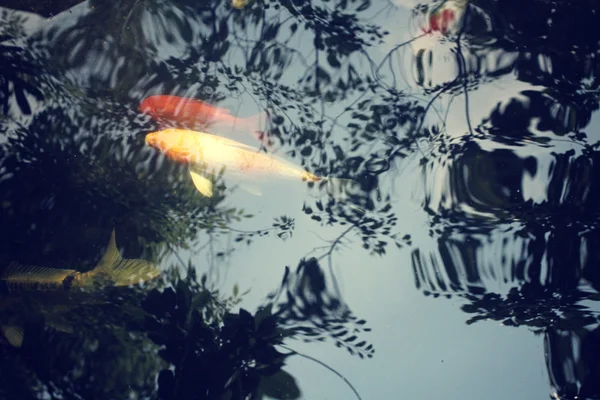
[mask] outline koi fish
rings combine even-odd
[[[150,133],[145,138],[145,143],[159,150],[172,160],[179,163],[186,164],[190,167],[189,172],[196,189],[203,195],[211,198],[213,194],[212,183],[208,176],[213,171],[225,168],[226,171],[251,175],[255,177],[271,177],[294,178],[310,182],[317,182],[326,180],[330,187],[337,190],[346,183],[353,181],[336,178],[323,178],[315,175],[287,161],[260,151],[256,148],[222,137],[207,133],[181,129],[168,129]],[[257,191],[247,190],[258,195]]]
[[[155,95],[145,99],[140,103],[139,110],[144,113],[148,114],[155,120],[167,126],[172,125],[181,128],[203,130],[218,125],[219,129],[228,128],[232,128],[249,132],[258,140],[262,143],[265,138],[264,132],[261,131],[261,123],[266,120],[266,115],[264,112],[247,118],[239,118],[231,115],[229,110],[211,105],[200,100],[170,95]]]
[[[232,7],[238,9],[242,9],[249,4],[249,0],[232,0],[231,3]]]
[[[434,32],[439,32],[443,35],[447,35],[451,33],[455,33],[460,28],[468,2],[467,0],[447,0],[438,7],[433,10],[429,16],[429,28],[422,28],[423,33],[430,34]]]
[[[425,33],[431,33],[435,31],[440,31],[443,35],[447,33],[449,28],[456,18],[454,11],[449,9],[445,9],[440,12],[432,14],[430,18],[429,24],[429,28],[424,30]]]
[[[155,264],[145,260],[137,259],[123,259],[116,246],[115,231],[113,229],[105,252],[95,268],[88,272],[81,272],[74,270],[23,265],[13,262],[8,265],[0,276],[0,278],[9,293],[21,292],[16,296],[0,297],[0,314],[7,310],[13,310],[11,318],[0,323],[0,331],[12,346],[21,347],[23,340],[23,327],[19,320],[19,314],[26,312],[31,313],[31,302],[35,303],[34,309],[43,314],[56,317],[47,319],[47,323],[58,330],[67,332],[72,330],[69,326],[61,322],[56,316],[78,306],[80,302],[107,285],[126,286],[156,278],[161,272]],[[55,304],[55,297],[64,296],[65,290],[72,294],[74,288],[85,289],[80,293],[85,298],[76,302]],[[15,317],[15,309],[20,310]]]

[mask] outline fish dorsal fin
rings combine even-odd
[[[226,144],[233,147],[240,148],[248,150],[250,150],[258,152],[260,151],[260,149],[256,147],[248,145],[243,143],[228,139],[225,144]]]
[[[155,264],[145,260],[139,259],[123,259],[116,245],[115,229],[113,227],[106,250],[100,261],[94,269],[87,273],[81,274],[81,281],[87,281],[90,277],[94,283],[103,279],[108,281],[115,286],[126,286],[134,284],[154,278],[159,275],[160,271]]]
[[[24,336],[23,327],[12,326],[3,326],[0,328],[5,337],[11,346],[19,348],[23,345]]]
[[[115,229],[113,228],[104,254],[94,270],[98,269],[109,270],[112,266],[117,264],[122,258],[120,253],[116,245],[116,240]]]
[[[215,142],[220,145],[233,147],[240,148],[248,150],[259,151],[259,149],[255,147],[233,140],[223,136],[220,136],[209,133],[203,132],[199,132],[200,134],[198,137],[200,141],[200,146],[202,143],[202,137],[206,138],[210,140],[211,139]]]
[[[22,265],[13,261],[7,267],[0,278],[4,281],[10,291],[19,290],[54,290],[62,288],[63,282],[67,277],[77,274],[77,271],[73,270],[51,268],[26,265]]]
[[[190,170],[190,174],[195,187],[201,194],[207,197],[212,197],[213,193],[212,182],[207,178],[200,175],[194,171]]]
[[[260,152],[260,148],[244,144],[244,143],[239,142],[231,140],[228,140],[225,144],[228,146],[243,149],[252,152]]]

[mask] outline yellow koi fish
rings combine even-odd
[[[251,0],[232,0],[231,3],[232,7],[238,9],[242,9],[248,5],[250,1]]]
[[[186,164],[190,167],[189,171],[196,189],[203,195],[209,197],[213,196],[212,183],[206,176],[210,171],[219,170],[224,167],[226,171],[237,173],[244,173],[255,176],[293,178],[311,182],[318,182],[325,179],[328,183],[348,181],[343,179],[319,177],[283,159],[261,152],[256,148],[222,137],[203,132],[181,129],[168,129],[150,133],[145,138],[145,143],[161,151],[169,158],[179,163]]]
[[[81,272],[74,270],[22,265],[15,262],[10,263],[0,275],[0,279],[4,284],[9,293],[21,292],[17,295],[0,296],[0,315],[11,315],[8,319],[0,318],[0,330],[10,344],[16,347],[21,347],[23,340],[23,326],[19,321],[23,319],[23,313],[46,315],[47,323],[58,330],[68,332],[73,329],[60,321],[60,315],[76,307],[81,303],[86,302],[86,298],[96,291],[107,285],[122,286],[127,286],[152,279],[159,275],[160,271],[155,264],[145,260],[137,259],[123,259],[116,245],[115,231],[113,229],[105,252],[96,267],[88,272]],[[80,294],[77,301],[73,301],[73,288],[85,289]],[[69,296],[65,298],[65,292],[69,292]]]

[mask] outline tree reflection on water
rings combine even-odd
[[[459,296],[471,323],[490,318],[511,326],[526,326],[546,337],[547,364],[555,398],[598,397],[598,319],[592,303],[598,298],[598,189],[594,179],[598,153],[592,117],[598,108],[596,69],[598,7],[594,2],[543,1],[521,2],[433,2],[414,5],[412,23],[431,25],[408,38],[399,38],[378,24],[371,14],[394,6],[342,0],[333,2],[255,1],[238,10],[223,1],[131,0],[73,7],[74,14],[27,36],[19,14],[3,12],[0,52],[0,126],[0,225],[10,227],[10,237],[0,243],[0,267],[13,260],[38,266],[77,265],[83,272],[93,266],[103,250],[96,239],[115,226],[126,255],[162,261],[182,248],[193,248],[196,238],[235,234],[233,249],[253,245],[256,238],[273,234],[283,240],[292,236],[296,220],[287,214],[276,218],[271,227],[250,231],[236,229],[235,223],[254,218],[248,210],[226,205],[232,189],[219,177],[213,199],[198,196],[183,169],[144,147],[143,136],[158,126],[136,112],[141,99],[162,92],[215,103],[247,95],[270,115],[265,130],[269,140],[298,164],[316,174],[355,180],[344,203],[327,195],[322,185],[310,185],[301,212],[321,227],[342,227],[340,234],[314,258],[300,259],[294,273],[287,269],[281,285],[254,314],[241,308],[239,290],[231,296],[216,291],[205,276],[197,280],[191,267],[182,274],[171,268],[160,281],[144,288],[108,288],[106,292],[129,301],[128,311],[82,304],[71,315],[82,328],[73,335],[44,328],[44,315],[27,323],[23,349],[1,346],[0,394],[6,398],[58,397],[77,398],[301,398],[301,386],[284,368],[287,357],[302,357],[287,344],[292,339],[329,342],[362,359],[374,355],[374,346],[362,337],[370,329],[345,303],[335,281],[327,281],[322,268],[345,243],[355,240],[371,255],[384,256],[395,247],[411,246],[416,287],[428,296]],[[412,154],[418,157],[423,191],[422,208],[429,218],[432,246],[414,239],[410,227],[400,227],[394,191],[382,182],[410,163]],[[437,32],[430,19],[443,6],[461,9],[453,28]],[[392,46],[376,60],[372,50],[392,42]],[[511,82],[495,101],[493,86]],[[243,114],[255,105],[241,104]],[[407,63],[414,76],[406,77]]]
[[[584,27],[597,22],[596,4],[568,2],[530,2],[524,9],[510,3],[499,5],[471,4],[478,9],[466,22],[463,33],[456,38],[461,47],[454,61],[459,64],[457,78],[447,83],[439,83],[432,92],[439,96],[462,96],[470,123],[464,135],[442,133],[432,139],[436,146],[422,167],[426,195],[423,205],[431,217],[431,235],[438,245],[435,252],[414,249],[413,266],[418,287],[429,295],[458,295],[467,302],[461,308],[472,316],[467,323],[491,319],[510,326],[529,326],[534,332],[545,334],[547,363],[555,398],[595,398],[600,395],[596,383],[598,362],[594,356],[575,356],[598,344],[593,333],[598,327],[598,315],[591,302],[598,299],[598,188],[594,178],[598,155],[598,138],[591,123],[592,113],[598,109],[598,102],[594,54],[597,50],[597,33],[591,33]],[[514,73],[518,81],[532,85],[526,90],[515,89],[512,96],[498,100],[496,105],[476,118],[468,114],[469,99],[475,99],[485,81],[502,79]],[[483,25],[478,22],[483,14],[491,24]],[[424,75],[439,67],[429,64]]]

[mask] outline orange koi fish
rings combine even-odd
[[[323,178],[315,175],[287,161],[260,151],[256,148],[222,137],[207,133],[181,129],[168,129],[150,133],[145,138],[145,143],[161,151],[169,158],[176,162],[189,165],[189,171],[196,189],[204,196],[211,197],[213,193],[212,183],[207,176],[224,168],[228,172],[247,174],[255,177],[272,177],[295,178],[311,182],[318,182],[325,179],[330,183],[334,183],[334,189],[345,180],[336,178]]]
[[[449,9],[445,9],[437,13],[432,14],[430,18],[429,29],[423,29],[425,33],[431,33],[435,31],[439,31],[443,34],[447,33],[452,23],[453,24],[456,17],[454,11]]]
[[[261,131],[261,123],[266,120],[266,115],[264,112],[247,118],[239,118],[230,114],[229,110],[211,105],[200,100],[170,95],[155,95],[144,99],[140,104],[139,109],[142,112],[148,114],[155,120],[168,126],[173,125],[177,127],[189,129],[206,129],[213,126],[218,125],[219,129],[228,128],[232,128],[249,132],[262,143],[265,134]]]
[[[463,23],[463,19],[468,2],[467,0],[447,0],[429,14],[429,28],[422,28],[423,33],[430,34],[434,32],[439,32],[443,35],[454,34],[458,33]]]

